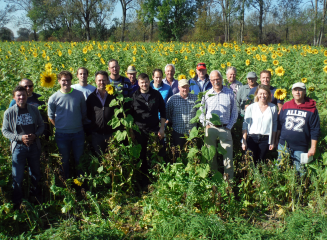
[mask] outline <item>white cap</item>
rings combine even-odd
[[[306,88],[305,84],[301,82],[298,82],[294,84],[293,83],[292,90],[295,88],[301,88],[305,90],[306,90]]]

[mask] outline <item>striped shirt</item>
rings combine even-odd
[[[209,121],[212,117],[212,113],[216,114],[219,116],[221,124],[227,124],[226,128],[231,129],[236,122],[238,115],[237,110],[237,106],[235,102],[235,97],[233,91],[226,87],[224,85],[220,93],[215,92],[213,88],[208,91],[202,99],[202,105],[205,104],[206,113],[202,113],[200,117],[200,121],[204,126],[208,125],[214,125]],[[199,108],[203,111],[203,107]]]
[[[192,124],[191,125],[190,120],[196,116],[196,113],[197,109],[192,107],[196,106],[197,95],[189,93],[188,98],[184,99],[180,96],[180,92],[170,97],[167,103],[166,113],[167,119],[172,122],[172,128],[177,132],[181,134],[189,134],[189,132],[196,124]]]

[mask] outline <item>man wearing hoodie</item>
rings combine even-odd
[[[279,115],[279,119],[277,135],[277,142],[279,138],[278,150],[282,150],[286,147],[287,152],[289,152],[297,171],[300,171],[301,165],[301,153],[308,153],[308,157],[312,156],[316,153],[316,149],[320,130],[320,120],[316,106],[316,102],[312,99],[306,97],[306,87],[304,83],[299,82],[292,85],[292,91],[293,99],[290,101],[284,104]],[[310,142],[312,147],[309,148]]]

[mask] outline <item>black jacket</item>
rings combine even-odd
[[[159,128],[159,122],[158,111],[161,117],[166,119],[166,115],[165,104],[163,99],[159,91],[150,88],[148,93],[150,94],[148,101],[147,102],[141,94],[140,89],[136,90],[136,91],[133,95],[132,99],[133,99],[131,104],[132,106],[131,112],[135,122],[139,128],[145,131],[157,131]]]
[[[104,107],[103,107],[101,102],[97,96],[96,94],[97,88],[94,92],[89,95],[86,101],[87,109],[87,116],[88,118],[91,122],[91,128],[92,132],[96,132],[100,134],[111,134],[118,129],[113,130],[111,126],[110,126],[106,124],[111,120],[114,115],[114,111],[117,106],[113,107],[109,107],[110,102],[114,99],[114,96],[108,94],[105,103]]]

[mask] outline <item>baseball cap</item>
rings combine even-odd
[[[202,69],[206,69],[206,64],[202,62],[203,63],[198,63],[196,69],[198,70]]]
[[[128,65],[127,72],[128,73],[136,73],[137,72],[134,66],[130,65],[129,67]]]
[[[306,88],[305,84],[301,82],[298,82],[294,84],[293,83],[292,90],[295,88],[299,88],[306,89]]]
[[[257,76],[255,72],[250,72],[247,74],[247,78],[257,78]]]
[[[186,79],[182,79],[178,81],[178,86],[181,87],[186,86],[184,85],[189,85],[189,81]]]

